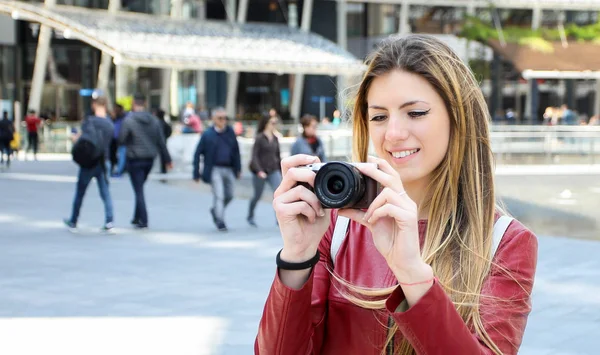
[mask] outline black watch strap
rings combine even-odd
[[[317,264],[320,259],[320,253],[318,249],[314,257],[306,261],[299,263],[295,263],[287,262],[281,259],[280,255],[282,250],[280,250],[276,258],[276,263],[279,268],[285,270],[303,270],[311,268]]]

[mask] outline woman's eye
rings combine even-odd
[[[377,122],[385,120],[386,116],[382,115],[379,115],[371,117],[370,121],[375,121]]]
[[[410,111],[408,114],[410,117],[415,118],[421,117],[426,115],[430,112],[430,108],[429,110],[421,111]]]

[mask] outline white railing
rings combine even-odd
[[[537,163],[541,162],[548,163],[566,161],[584,163],[600,163],[600,126],[550,126],[492,125],[490,131],[492,149],[498,161],[518,161],[528,157],[529,161]],[[352,138],[352,133],[349,127],[332,129],[320,129],[319,135],[324,144],[326,155],[332,159],[347,159],[351,156]],[[47,152],[60,153],[69,152],[71,147],[70,134],[72,128],[80,129],[78,124],[56,124],[52,127],[46,127],[43,136],[43,150]],[[184,161],[191,161],[193,152],[198,139],[198,135],[173,135],[169,146]],[[243,157],[249,156],[254,138],[238,137]],[[287,156],[296,137],[285,137],[280,139],[282,155]],[[282,132],[288,130],[289,126],[285,126]]]

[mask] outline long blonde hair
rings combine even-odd
[[[428,225],[422,252],[423,260],[430,265],[464,321],[472,328],[483,342],[497,354],[502,354],[484,330],[480,309],[482,285],[491,268],[491,248],[495,206],[495,197],[493,175],[493,157],[490,144],[488,123],[490,118],[484,97],[472,72],[448,46],[433,37],[424,35],[410,35],[405,37],[388,39],[367,60],[368,68],[358,88],[353,107],[353,160],[365,162],[367,158],[369,139],[367,111],[367,95],[373,79],[395,70],[401,70],[419,75],[428,81],[444,101],[450,120],[450,138],[447,152],[442,162],[432,173],[431,183],[427,188],[426,198],[418,209],[428,210]],[[345,296],[353,302],[365,308],[384,309],[384,300],[372,301],[371,296],[386,297],[394,288],[370,290],[355,287],[334,275],[339,282],[352,292],[344,292]],[[395,354],[413,354],[414,350],[405,338]],[[392,341],[397,329],[396,324],[389,329],[387,345]],[[370,301],[353,295],[369,296]]]

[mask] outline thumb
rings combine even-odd
[[[346,217],[366,227],[369,227],[369,224],[365,221],[363,219],[367,211],[363,211],[358,209],[341,209],[338,211],[338,215],[341,216]]]

